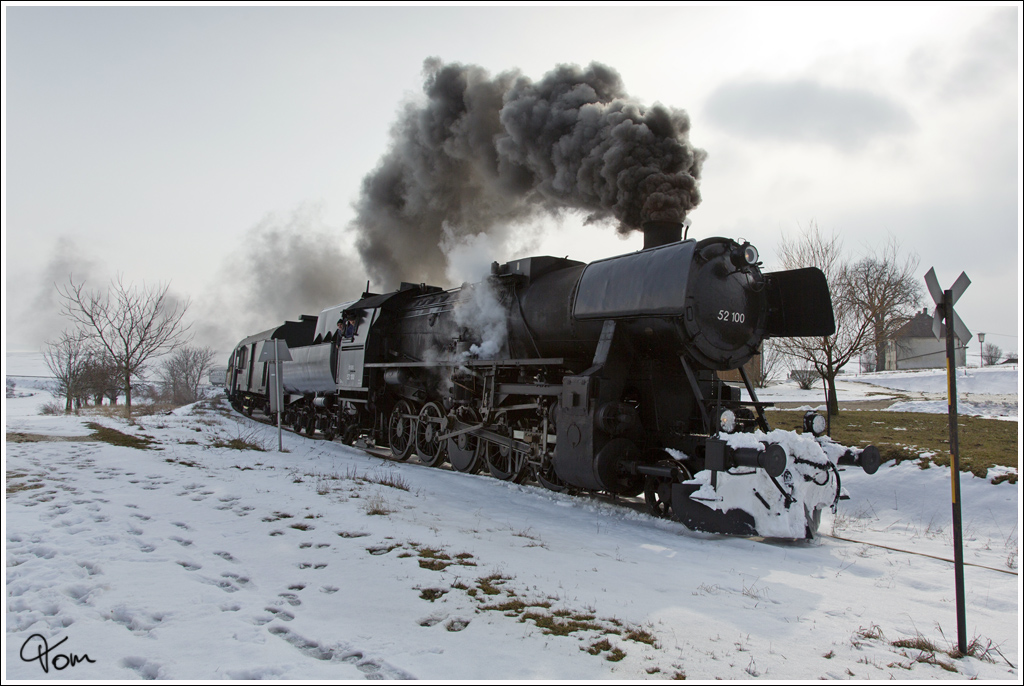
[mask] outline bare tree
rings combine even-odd
[[[78,330],[71,332],[64,331],[56,341],[47,342],[43,355],[45,363],[57,381],[56,394],[66,396],[65,414],[72,412],[74,399],[81,397],[84,390],[84,372],[89,353],[89,338],[84,332]]]
[[[208,347],[184,346],[175,351],[173,355],[162,363],[160,375],[165,392],[171,398],[174,403],[185,404],[192,403],[199,399],[200,395],[199,389],[203,378],[211,369],[214,357],[214,351]]]
[[[985,343],[983,345],[982,356],[981,354],[982,360],[985,365],[994,365],[999,363],[1002,357],[1003,353],[1002,349],[997,345],[989,343]]]
[[[830,288],[836,327],[834,335],[823,337],[787,338],[777,340],[789,356],[810,364],[827,385],[829,414],[838,415],[838,403],[835,390],[835,378],[845,365],[872,344],[871,334],[872,322],[864,313],[863,307],[854,295],[855,281],[851,276],[851,269],[844,260],[842,240],[836,235],[824,236],[815,223],[811,222],[797,240],[783,239],[780,249],[780,261],[785,269],[816,267],[822,270]]]
[[[190,302],[174,302],[168,295],[169,284],[142,288],[126,284],[119,275],[108,287],[105,293],[85,291],[85,283],[77,284],[69,276],[69,283],[58,288],[63,314],[82,326],[84,333],[107,355],[117,368],[125,400],[127,417],[131,418],[132,379],[139,376],[147,363],[154,358],[172,351],[187,341],[186,335],[189,327],[182,323]]]
[[[916,255],[901,257],[899,240],[890,235],[888,241],[849,268],[848,275],[850,285],[848,296],[871,322],[871,342],[874,353],[875,371],[883,371],[885,367],[885,350],[887,341],[912,318],[920,303],[922,290],[916,272],[919,260]]]
[[[763,388],[778,375],[785,363],[785,353],[776,339],[767,338],[763,341],[761,346],[759,367],[752,376],[752,382],[756,387]]]

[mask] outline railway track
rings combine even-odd
[[[530,478],[530,470],[526,470],[526,476],[520,480],[494,478],[499,481],[510,481],[522,485],[530,485],[576,497],[585,497],[601,503],[622,507],[654,516],[643,496],[631,497],[608,493],[569,488],[559,490],[547,488],[541,483]],[[339,442],[362,451],[371,456],[397,463],[406,463],[454,472],[459,472],[446,460],[433,464],[418,461],[418,456],[414,453],[404,459],[396,459],[390,449],[373,445],[361,438],[348,445],[338,438],[329,442]],[[238,413],[239,416],[276,428],[276,421],[265,415]],[[304,438],[323,441],[328,440],[318,432],[312,436],[297,430],[288,425],[282,425],[282,429]],[[488,475],[487,466],[469,473]],[[479,461],[483,466],[483,460]]]

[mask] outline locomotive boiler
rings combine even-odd
[[[392,457],[472,473],[485,470],[496,478],[518,482],[531,480],[548,489],[644,497],[654,515],[673,518],[693,529],[719,533],[797,538],[814,536],[822,508],[834,506],[842,494],[838,464],[858,464],[871,474],[879,465],[876,448],[848,449],[823,436],[821,418],[807,417],[804,433],[772,430],[744,367],[768,337],[828,336],[835,331],[829,288],[821,271],[813,268],[763,273],[756,247],[727,238],[683,239],[680,223],[647,223],[643,250],[586,264],[566,258],[534,257],[493,264],[486,280],[449,290],[423,284],[405,284],[390,294],[369,294],[242,340],[229,361],[228,394],[237,410],[269,412],[267,369],[256,361],[263,340],[286,339],[294,360],[284,364],[285,422],[309,434],[389,448]],[[739,370],[747,395],[718,377],[724,370]]]

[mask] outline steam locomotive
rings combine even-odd
[[[406,283],[391,293],[370,293],[243,339],[230,355],[226,387],[234,408],[249,415],[280,409],[283,422],[296,430],[351,444],[387,447],[396,461],[416,456],[421,463],[518,482],[529,480],[554,491],[584,491],[644,497],[653,514],[678,520],[691,529],[735,535],[799,538],[814,536],[823,507],[834,507],[843,494],[837,464],[855,464],[872,474],[881,462],[877,448],[844,448],[824,436],[824,418],[809,412],[802,433],[771,430],[745,367],[767,337],[827,336],[835,330],[830,294],[823,272],[814,268],[763,273],[755,246],[726,238],[683,239],[681,223],[649,222],[643,250],[586,264],[556,257],[534,257],[493,264],[487,280],[453,289]],[[718,375],[725,370],[738,370],[749,399]],[[286,342],[288,362],[273,363],[274,339]],[[280,368],[280,396],[271,391]]]

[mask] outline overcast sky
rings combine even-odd
[[[367,278],[352,244],[353,201],[389,146],[389,132],[403,106],[423,99],[424,59],[478,65],[494,75],[514,69],[536,81],[560,64],[603,64],[617,71],[629,96],[645,106],[661,103],[691,115],[691,144],[707,152],[690,237],[743,237],[755,244],[771,268],[782,236],[794,237],[811,222],[841,235],[854,257],[896,235],[907,252],[920,256],[920,276],[932,265],[946,288],[965,270],[973,283],[957,306],[968,327],[1006,350],[1018,350],[1021,291],[1020,8],[872,4],[852,6],[622,7],[4,7],[5,349],[32,350],[65,326],[56,313],[53,284],[72,274],[100,287],[118,272],[132,282],[170,282],[174,294],[191,298],[197,341],[225,350],[247,334],[359,295]],[[566,255],[586,261],[639,249],[641,236],[620,239],[612,224],[585,227],[582,215],[535,220],[504,245],[482,242],[488,263],[531,254]],[[295,284],[303,279],[303,303],[294,301]],[[374,283],[377,292],[398,285]]]

